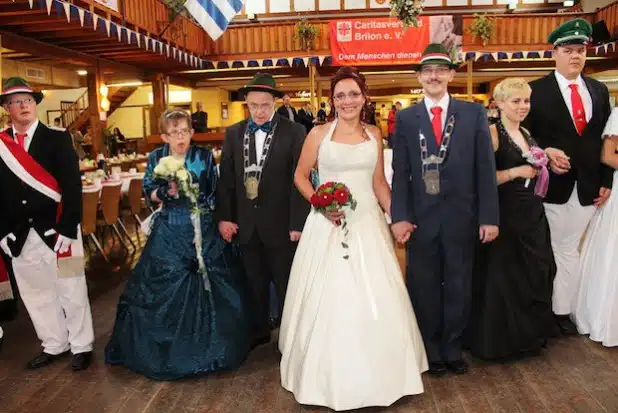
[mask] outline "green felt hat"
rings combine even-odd
[[[239,92],[246,96],[249,92],[253,91],[257,91],[266,92],[272,94],[275,98],[280,98],[283,96],[283,92],[279,91],[276,87],[276,83],[272,75],[259,73],[258,72],[248,84],[239,90]]]
[[[43,94],[39,91],[35,91],[27,81],[22,78],[18,77],[11,77],[6,80],[3,85],[2,90],[0,94],[0,105],[7,103],[8,97],[14,94],[31,94],[38,105],[43,99]]]
[[[432,43],[427,46],[424,51],[421,58],[420,62],[415,66],[415,70],[420,70],[423,66],[428,65],[445,65],[452,69],[455,69],[459,67],[459,64],[453,62],[447,50],[444,45],[436,43]]]
[[[593,31],[592,26],[589,22],[581,18],[576,18],[576,19],[568,21],[562,24],[553,31],[551,33],[548,38],[548,43],[553,44],[554,47],[568,45],[576,45],[574,44],[584,45],[588,44]]]

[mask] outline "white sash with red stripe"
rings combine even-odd
[[[56,179],[46,170],[22,147],[15,142],[8,134],[4,132],[0,134],[0,157],[11,171],[22,181],[33,189],[46,196],[58,203],[59,212],[62,210],[62,200],[61,189]],[[84,252],[80,225],[78,225],[77,232],[77,240],[73,242],[68,252],[62,254],[58,253],[59,276],[66,276],[83,275],[84,266],[83,261]]]

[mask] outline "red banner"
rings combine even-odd
[[[462,37],[461,16],[421,16],[418,21],[418,27],[410,27],[404,31],[401,22],[395,18],[366,18],[339,20],[329,22],[331,50],[333,65],[347,65],[354,66],[396,64],[410,64],[419,62],[423,51],[430,42],[443,43],[449,50],[461,48]]]

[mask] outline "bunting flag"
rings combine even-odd
[[[187,0],[184,6],[195,19],[198,23],[209,35],[213,40],[217,40],[226,30],[230,22],[242,8],[244,0]]]
[[[205,65],[205,61],[199,59],[196,55],[183,52],[167,44],[133,31],[128,28],[66,1],[58,0],[39,0],[39,7],[44,10],[50,15],[52,7],[55,3],[57,13],[59,18],[63,10],[68,23],[71,24],[71,14],[73,9],[77,17],[81,27],[92,25],[94,32],[99,26],[99,19],[101,19],[104,25],[106,33],[108,37],[117,36],[120,43],[122,40],[122,33],[124,30],[127,40],[127,44],[132,44],[132,40],[131,35],[134,34],[137,47],[144,48],[149,51],[165,54],[169,57],[171,53],[180,62],[192,67],[201,67]],[[218,4],[225,1],[235,4],[237,3],[242,5],[242,0],[214,0],[214,3]],[[34,9],[34,0],[28,0],[29,8]]]
[[[67,22],[70,22],[70,10],[71,4],[67,2],[63,2],[65,3],[62,3],[66,16],[67,20]]]
[[[84,24],[84,14],[85,10],[81,8],[78,7],[78,14],[80,22],[80,24],[83,28]]]

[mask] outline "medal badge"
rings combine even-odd
[[[253,200],[257,198],[258,194],[259,180],[255,177],[248,177],[245,181],[246,194],[248,199]]]

